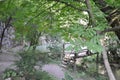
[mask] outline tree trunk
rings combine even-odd
[[[12,17],[10,16],[5,23],[5,26],[3,26],[3,30],[1,35],[0,44],[0,51],[2,47],[3,37],[4,39],[5,30],[9,27],[11,26],[9,26],[11,19],[12,21]]]
[[[73,64],[73,69],[75,73],[77,69],[76,68],[76,61],[77,53],[74,53],[75,56],[73,58],[74,63]]]
[[[108,61],[107,52],[105,48],[105,46],[102,53],[103,56],[104,64],[108,74],[109,78],[109,80],[116,80],[114,75],[111,69],[110,65]]]
[[[65,43],[63,43],[63,50],[61,54],[61,60],[62,62],[63,58],[65,51]]]
[[[98,77],[99,67],[99,53],[97,53],[96,58],[96,74]]]

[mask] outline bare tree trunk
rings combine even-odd
[[[11,15],[5,23],[5,27],[4,25],[2,33],[1,35],[0,44],[0,51],[2,47],[3,37],[4,39],[5,30],[9,27],[11,26],[9,26],[11,19],[12,21],[12,19]]]
[[[77,53],[74,53],[75,56],[73,58],[74,63],[73,64],[73,69],[75,73],[77,69],[76,66],[76,61]]]
[[[107,71],[108,77],[109,75],[109,80],[116,80],[111,68],[108,60],[107,53],[107,52],[104,46],[103,45],[104,48],[102,53],[104,62],[105,67]]]
[[[64,56],[65,50],[65,43],[63,43],[63,50],[61,54],[61,61],[62,61]]]
[[[93,15],[91,6],[90,1],[91,0],[85,0],[86,5],[88,10],[89,18],[89,24],[87,25],[93,25],[94,27],[95,23],[94,16]]]
[[[98,77],[99,67],[99,53],[97,53],[96,60],[96,74]]]

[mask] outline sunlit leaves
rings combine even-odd
[[[107,3],[110,3],[108,4],[114,7],[119,7],[120,9],[120,0],[106,0]]]
[[[13,19],[12,24],[15,28],[18,33],[23,35],[26,36],[32,30],[31,26],[33,25],[38,26],[36,30],[43,33],[53,35],[58,34],[64,39],[69,42],[80,47],[76,48],[78,47],[75,48],[76,50],[80,48],[82,46],[87,46],[90,50],[94,50],[100,52],[101,48],[100,47],[98,35],[95,32],[103,30],[108,27],[107,22],[104,17],[105,16],[101,11],[100,13],[99,7],[98,9],[92,1],[91,0],[91,4],[95,22],[95,26],[93,27],[92,25],[88,25],[89,21],[89,16],[87,11],[84,11],[87,9],[85,3],[72,0],[61,0],[57,2],[57,0],[7,0],[3,2],[0,2],[0,19],[7,19],[5,18],[11,15]],[[118,1],[112,0],[106,0],[106,2],[110,4],[114,3],[118,4],[119,2],[119,0]],[[75,7],[72,7],[73,5]],[[70,6],[71,4],[72,6]]]
[[[86,42],[86,46],[87,46],[89,50],[92,50],[92,52],[101,52],[102,51],[102,47],[100,43],[100,36],[96,36],[94,37],[88,42]]]

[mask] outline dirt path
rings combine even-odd
[[[9,50],[11,51],[5,52],[5,51],[2,53],[0,53],[0,76],[1,74],[5,69],[10,68],[15,69],[14,61],[19,60],[19,58],[20,57],[16,56],[16,52],[20,50],[21,48],[22,47],[18,47],[14,48]],[[56,64],[45,64],[47,65],[43,65],[42,70],[45,71],[54,76],[58,79],[56,80],[62,80],[63,77],[64,79],[64,75],[65,69],[64,69],[58,65]],[[79,79],[81,78],[77,79],[78,80],[87,80],[85,79]]]
[[[57,80],[63,80],[61,79],[65,77],[64,74],[67,70],[66,70],[58,65],[59,64],[45,64],[47,65],[43,65],[42,70],[47,72],[57,78]],[[73,79],[76,80],[95,80],[90,78],[89,79],[77,78]],[[70,75],[72,74],[69,75],[74,76],[75,74]]]
[[[19,58],[16,53],[22,49],[22,46],[18,46],[18,47],[13,48],[7,51],[5,50],[2,51],[2,53],[0,53],[0,73],[2,73],[5,69],[10,68],[15,68],[14,61],[19,60]]]
[[[47,65],[43,65],[42,70],[47,72],[52,75],[56,77],[57,79],[62,80],[63,77],[64,79],[64,72],[62,68],[56,64],[45,64]]]

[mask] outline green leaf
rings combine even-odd
[[[65,80],[73,80],[73,78],[69,75],[67,74],[69,73],[65,73]]]

